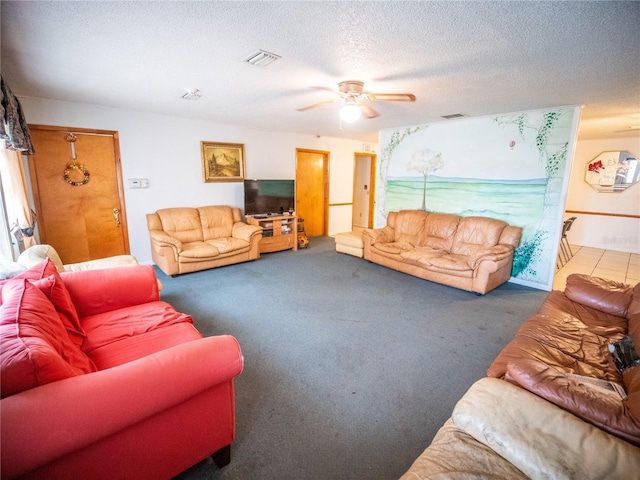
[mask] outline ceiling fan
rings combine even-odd
[[[368,118],[375,118],[380,114],[367,103],[369,101],[408,101],[412,102],[416,100],[415,94],[407,93],[371,93],[363,91],[364,82],[353,80],[349,80],[338,83],[338,92],[328,89],[333,93],[337,93],[338,98],[322,102],[297,109],[299,111],[304,111],[329,105],[340,102],[344,104],[340,114],[342,119],[348,122],[352,122],[358,119],[362,113]]]

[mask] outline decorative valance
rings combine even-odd
[[[0,123],[0,138],[6,140],[6,147],[8,150],[19,151],[28,155],[34,154],[35,150],[31,140],[28,126],[20,103],[2,77],[0,77],[0,113],[3,119]]]

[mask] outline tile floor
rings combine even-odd
[[[573,273],[581,273],[609,279],[634,285],[640,282],[640,254],[635,254],[571,245],[571,249],[574,255],[563,267],[557,270],[554,278],[553,289],[558,290],[564,290],[567,276]]]

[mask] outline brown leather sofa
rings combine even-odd
[[[439,431],[429,446],[407,471],[401,480],[437,478],[486,478],[503,479],[542,478],[567,479],[640,478],[640,365],[618,368],[609,347],[631,339],[640,341],[640,283],[634,287],[616,282],[577,274],[568,277],[565,292],[552,291],[537,313],[524,322],[514,338],[500,353],[488,369],[488,377],[477,381],[456,405],[451,417]]]
[[[259,258],[259,243],[262,237],[262,228],[246,224],[242,220],[240,209],[227,206],[206,206],[197,208],[174,208],[162,209],[146,215],[151,244],[152,260],[166,274],[172,276],[252,260]]]
[[[510,279],[515,249],[520,241],[522,229],[493,218],[473,216],[463,217],[457,215],[410,210],[389,213],[386,227],[379,229],[365,229],[362,234],[365,259],[393,269],[425,279],[480,294],[489,292]]]

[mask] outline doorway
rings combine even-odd
[[[353,215],[352,226],[354,230],[365,228],[373,228],[375,201],[375,190],[376,154],[366,153],[355,153],[354,158],[354,179],[353,202]]]
[[[129,254],[129,246],[118,138],[118,132],[76,128],[29,125],[36,154],[29,156],[29,169],[41,243],[53,246],[65,264],[74,263],[117,255]]]
[[[306,236],[316,236],[327,235],[328,229],[328,168],[329,152],[313,150],[296,149],[296,217],[304,219],[304,225]]]

